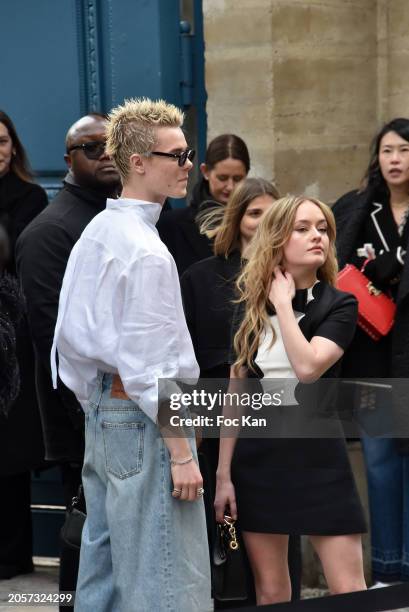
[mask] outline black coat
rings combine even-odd
[[[11,255],[7,268],[8,273],[16,274],[14,252],[16,243],[19,236],[25,228],[46,206],[48,202],[46,193],[40,186],[34,183],[30,183],[21,179],[13,173],[9,171],[4,177],[0,178],[0,222],[6,229],[10,239]]]
[[[83,412],[73,393],[59,381],[57,390],[52,389],[50,362],[50,355],[58,309],[59,295],[66,266],[71,250],[86,226],[94,216],[105,208],[106,197],[70,184],[66,184],[43,213],[36,218],[25,230],[18,241],[16,255],[18,271],[28,303],[28,317],[36,355],[36,379],[46,446],[46,458],[50,460],[69,461],[83,461]]]
[[[181,289],[187,323],[202,376],[206,376],[206,372],[223,365],[226,371],[224,375],[228,378],[229,374],[228,358],[230,353],[231,335],[231,321],[234,310],[235,288],[235,281],[241,268],[241,259],[239,251],[234,251],[228,258],[217,256],[211,257],[193,264],[181,277]]]
[[[213,255],[212,248],[212,241],[200,233],[196,220],[196,216],[204,203],[212,202],[212,204],[217,205],[213,200],[208,189],[208,183],[203,177],[195,186],[190,206],[186,208],[166,211],[162,214],[157,224],[157,228],[161,239],[165,244],[175,260],[178,270],[180,276],[194,263]]]
[[[40,465],[43,460],[44,452],[41,425],[35,391],[34,366],[34,356],[26,319],[24,316],[16,330],[17,346],[17,357],[20,373],[20,392],[10,409],[7,419],[0,419],[0,475],[6,475],[17,474]],[[15,263],[14,254],[16,241],[23,230],[47,205],[47,197],[45,192],[39,185],[24,181],[11,172],[0,178],[0,222],[6,229],[10,239],[10,259],[6,269],[11,275],[15,276]]]
[[[353,259],[359,242],[359,238],[362,227],[368,220],[373,200],[373,196],[368,192],[361,192],[353,191],[344,195],[334,204],[333,209],[337,226],[337,252],[340,270]],[[405,263],[401,272],[399,286],[397,287],[396,298],[397,309],[395,323],[391,333],[390,368],[390,376],[407,378],[409,371],[409,257],[406,256]],[[409,250],[409,242],[405,248]]]
[[[7,415],[10,407],[17,397],[20,390],[20,382],[19,369],[16,351],[16,330],[24,314],[24,299],[17,279],[7,274],[0,276],[0,417]]]

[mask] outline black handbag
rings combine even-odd
[[[61,539],[67,547],[80,551],[82,531],[86,517],[85,506],[85,499],[82,485],[80,485],[77,495],[73,498],[64,523],[61,530]]]
[[[216,533],[212,555],[212,590],[213,598],[219,601],[238,601],[247,599],[246,576],[244,561],[242,552],[237,537],[235,526],[235,522],[230,516],[225,515],[223,524],[217,524]]]

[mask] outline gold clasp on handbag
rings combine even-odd
[[[239,548],[239,544],[237,540],[236,532],[235,527],[235,520],[233,520],[231,516],[225,514],[224,518],[224,522],[228,528],[230,539],[229,546],[231,550],[236,550]]]
[[[382,291],[376,288],[372,283],[373,282],[368,282],[366,286],[368,290],[368,291],[371,295],[378,296],[382,293]]]

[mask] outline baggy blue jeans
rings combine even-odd
[[[364,434],[362,441],[367,472],[371,527],[372,567],[373,579],[385,582],[401,580],[409,581],[409,457],[402,456],[397,453],[395,440],[386,438],[370,438]]]
[[[111,397],[112,375],[99,374],[97,388],[93,394],[86,409],[85,456],[82,476],[87,507],[87,517],[83,530],[78,581],[75,604],[75,612],[203,612],[212,610],[209,560],[203,501],[185,502],[171,497],[172,485],[168,451],[156,425],[130,399],[115,399]],[[195,442],[193,438],[192,449],[196,457]]]

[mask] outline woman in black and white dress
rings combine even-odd
[[[200,379],[219,379],[218,384],[223,386],[224,380],[228,380],[230,368],[229,361],[231,338],[231,321],[234,310],[234,301],[236,297],[235,283],[245,261],[247,250],[263,216],[279,197],[278,191],[269,181],[259,178],[246,178],[239,183],[231,194],[225,206],[206,211],[201,217],[201,231],[213,240],[213,250],[215,255],[194,263],[184,273],[181,278],[181,289],[186,319],[200,370]],[[202,472],[205,476],[205,488],[208,493],[205,498],[208,534],[211,547],[216,536],[213,503],[219,446],[219,438],[203,438],[200,447],[200,456]],[[215,601],[215,608],[237,607],[239,602],[222,603]],[[251,598],[242,605],[248,605],[252,602]],[[247,580],[251,585],[252,579]]]
[[[361,533],[365,531],[365,522],[348,459],[344,440],[340,437],[329,439],[268,438],[258,439],[241,437],[221,437],[215,505],[217,520],[222,520],[227,505],[233,518],[238,517],[256,583],[257,603],[261,605],[289,600],[291,595],[287,558],[288,538],[290,534],[308,534],[321,560],[331,594],[366,589],[362,561]],[[238,282],[241,298],[234,344],[235,360],[231,368],[232,388],[237,378],[258,377],[297,379],[301,383],[311,383],[323,377],[337,376],[342,355],[352,339],[357,317],[357,304],[355,298],[334,288],[337,269],[335,253],[335,221],[330,209],[318,200],[289,196],[277,201],[264,217],[253,240],[250,257]],[[288,415],[292,414],[293,405],[288,405]],[[286,405],[281,412],[286,422]]]

